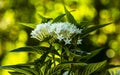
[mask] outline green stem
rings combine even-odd
[[[56,55],[52,54],[53,59],[54,67],[56,66],[55,61],[55,56]]]

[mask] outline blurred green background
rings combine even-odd
[[[20,63],[24,63],[30,60],[28,56],[30,54],[26,53],[22,52],[23,53],[10,53],[9,51],[14,49],[17,48],[25,46],[30,46],[39,44],[39,42],[35,40],[30,38],[30,35],[31,29],[26,27],[19,24],[19,22],[26,23],[35,23],[37,24],[42,22],[42,19],[40,19],[40,15],[44,16],[48,18],[54,18],[61,14],[65,13],[64,10],[63,4],[62,4],[61,0],[0,0],[0,65],[11,65]],[[88,21],[90,25],[91,26],[97,24],[102,24],[106,23],[113,22],[113,23],[105,27],[91,33],[89,37],[88,37],[92,43],[92,46],[97,48],[98,47],[106,47],[106,49],[104,52],[107,58],[109,58],[111,64],[120,65],[120,0],[64,0],[65,5],[69,11],[70,11],[77,21],[79,23],[82,21]],[[7,70],[0,70],[0,75],[9,75],[7,72]],[[88,47],[85,49],[92,49],[91,46],[90,47],[88,43]],[[63,18],[63,22],[64,21],[67,19]]]

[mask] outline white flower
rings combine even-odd
[[[69,73],[69,71],[66,71],[62,74],[64,75],[68,75]],[[71,74],[70,73],[70,75],[71,75]]]
[[[64,40],[65,42],[65,44],[71,44],[71,39],[68,39],[68,38]]]
[[[61,35],[57,35],[57,39],[61,40],[60,41],[65,38],[63,36],[61,33]]]
[[[52,23],[49,22],[47,23],[38,24],[34,30],[33,30],[31,34],[32,36],[30,37],[35,38],[41,41],[43,41],[45,38],[50,37],[55,38],[53,39],[58,39],[59,41],[63,41],[62,40],[66,43],[64,44],[71,44],[71,40],[72,41],[71,37],[76,34],[81,34],[82,29],[77,28],[75,25],[67,22],[62,22],[50,24]],[[80,41],[79,39],[77,44],[81,44],[81,39]]]
[[[34,29],[31,33],[32,36],[30,37],[35,38],[41,41],[45,39],[44,38],[48,37],[49,34],[48,31],[50,23],[49,21],[48,23],[40,24],[38,24],[36,28],[35,27],[35,31]]]

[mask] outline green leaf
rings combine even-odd
[[[32,47],[26,46],[28,47],[23,47],[12,50],[9,52],[31,52],[29,53],[34,52],[35,52],[35,49]]]
[[[18,24],[28,27],[34,29],[36,26],[36,24],[28,23],[23,23],[19,22]]]
[[[65,12],[68,20],[68,21],[73,24],[77,25],[77,23],[73,16],[72,15],[66,8],[64,5]]]
[[[87,26],[89,22],[90,21],[83,21],[81,22],[80,23],[80,27],[83,28]]]
[[[68,64],[58,64],[58,65],[50,69],[49,74],[50,75],[63,75],[61,74],[63,70],[67,70],[68,69],[69,71],[70,65]]]
[[[37,53],[42,53],[48,51],[50,49],[48,47],[36,46],[25,46],[27,47],[23,47],[12,50],[9,52],[24,52]]]
[[[68,48],[68,47],[67,48],[66,46],[62,48],[64,49],[66,54],[67,54],[68,58],[70,56],[70,52]]]
[[[106,60],[101,62],[95,63],[91,63],[86,66],[81,75],[89,75],[96,71],[101,70],[101,68],[102,68],[106,65],[107,61]]]
[[[51,53],[54,54],[58,55],[59,57],[60,55],[57,50],[53,49]]]
[[[30,72],[35,75],[39,75],[39,74],[35,69],[31,68],[24,68],[22,69]]]
[[[117,65],[107,64],[107,69],[115,68],[119,67],[117,68],[120,68],[120,65]]]
[[[82,66],[86,66],[87,64],[88,63],[77,62],[69,61],[67,62],[63,62],[60,64],[70,64]]]
[[[25,75],[25,74],[18,72],[10,72],[9,71],[10,75]]]
[[[35,65],[34,65],[37,72],[38,70],[38,73],[45,64],[46,64],[45,60],[47,57],[50,51],[51,50],[48,51],[41,56],[41,57],[36,60],[35,61]]]
[[[45,68],[44,75],[49,75],[49,71],[53,63],[52,64],[52,60],[48,60],[48,61]]]
[[[39,14],[38,14],[41,19],[42,19],[42,23],[45,23],[53,19],[51,18],[47,18]]]
[[[0,66],[0,69],[12,69],[10,70],[17,68],[28,67],[26,66],[14,65],[10,65],[8,66]]]
[[[35,73],[35,69],[34,71],[30,71],[33,70],[29,68],[31,67],[22,66],[16,65],[13,65],[9,66],[0,66],[0,69],[3,69],[14,70],[14,71],[22,73],[26,75],[33,75]],[[38,74],[37,73],[37,75],[38,75]]]
[[[53,20],[52,24],[53,23],[58,22],[61,18],[65,16],[65,14],[62,14],[58,16]]]
[[[120,75],[120,69],[111,69],[113,70],[108,70],[109,75]]]
[[[108,25],[112,23],[106,23],[108,24],[96,25],[89,28],[84,29],[82,33],[83,33],[82,36],[85,35],[86,35],[91,32],[98,29]]]
[[[85,61],[87,61],[96,55],[102,50],[104,49],[102,48],[95,50],[91,52],[89,52],[91,53],[85,56],[81,57],[81,59],[85,59]]]
[[[109,75],[114,75],[118,75],[114,73],[116,72],[112,71],[109,71]]]

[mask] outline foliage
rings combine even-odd
[[[96,25],[92,27],[88,27],[86,26],[86,22],[83,22],[82,25],[76,22],[76,21],[72,15],[67,9],[68,8],[64,7],[65,11],[65,14],[62,14],[60,15],[54,19],[47,18],[41,17],[44,18],[43,22],[45,22],[49,20],[52,20],[52,23],[55,23],[61,20],[62,17],[66,16],[68,20],[69,23],[76,25],[79,29],[83,29],[82,33],[73,36],[72,44],[63,44],[65,43],[57,40],[49,39],[48,39],[49,37],[44,40],[40,41],[42,44],[42,42],[46,42],[50,45],[49,47],[39,46],[29,46],[16,49],[15,49],[10,52],[26,52],[40,55],[40,57],[39,58],[35,58],[33,62],[29,62],[25,64],[12,65],[4,66],[0,66],[0,69],[6,69],[15,70],[10,72],[8,72],[12,75],[104,75],[112,75],[111,73],[107,73],[109,72],[108,70],[109,68],[113,68],[113,66],[110,66],[108,62],[107,63],[107,59],[99,62],[89,62],[90,60],[94,60],[93,57],[95,57],[99,52],[103,50],[103,48],[97,49],[90,52],[87,52],[81,49],[81,47],[82,45],[76,43],[77,39],[80,38],[82,39],[83,38],[91,32],[95,30],[103,27],[110,24],[110,23],[100,25]],[[19,23],[34,29],[34,24]],[[116,67],[115,65],[114,67]]]

